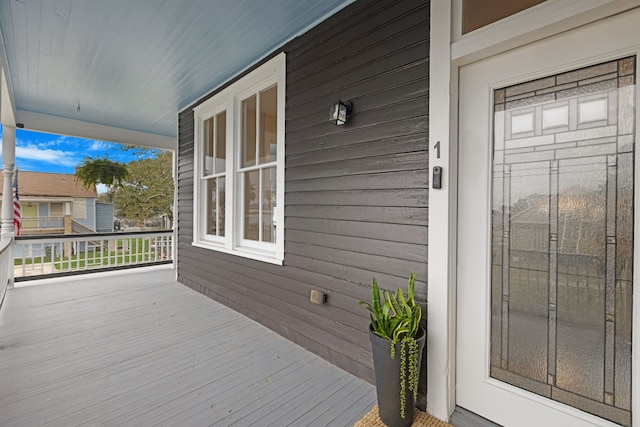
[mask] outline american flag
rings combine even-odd
[[[18,183],[18,170],[17,168],[14,175],[13,188],[13,221],[15,236],[19,236],[21,227],[21,206],[19,198]]]

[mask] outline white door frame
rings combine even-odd
[[[457,170],[458,74],[461,66],[534,41],[640,6],[640,0],[565,0],[549,1],[464,36],[460,34],[461,0],[448,1],[431,0],[430,54],[429,135],[430,152],[429,175],[434,165],[443,167],[442,189],[429,191],[429,231],[428,272],[427,346],[427,408],[430,414],[447,421],[455,409],[456,275]],[[634,384],[640,383],[640,369],[634,369]],[[637,410],[638,393],[634,393],[634,410]],[[634,366],[638,360],[638,353],[634,353]],[[437,142],[440,155],[438,159],[435,146]],[[639,226],[636,222],[636,234]]]

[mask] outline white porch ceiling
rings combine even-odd
[[[353,1],[349,0],[0,0],[0,30],[4,44],[7,80],[13,99],[16,122],[23,122],[26,129],[166,148],[175,148],[178,112],[288,41]]]

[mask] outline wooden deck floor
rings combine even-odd
[[[38,284],[9,290],[0,313],[0,426],[79,425],[254,426],[351,426],[375,404],[375,388],[343,371],[249,319],[175,282],[173,271],[165,266],[152,269],[42,281]]]

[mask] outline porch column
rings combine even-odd
[[[3,176],[2,201],[2,211],[1,230],[0,234],[2,238],[14,236],[13,217],[13,209],[12,180],[14,171],[15,159],[15,136],[16,128],[8,125],[3,125],[2,136],[2,172]]]
[[[13,215],[12,179],[14,171],[15,161],[15,135],[16,127],[4,124],[2,128],[2,172],[3,176],[2,201],[0,235],[1,240],[10,239],[14,238]],[[10,267],[7,289],[12,289],[14,286],[14,269]],[[10,251],[8,256],[13,259],[13,254],[14,248],[12,244],[7,250]]]

